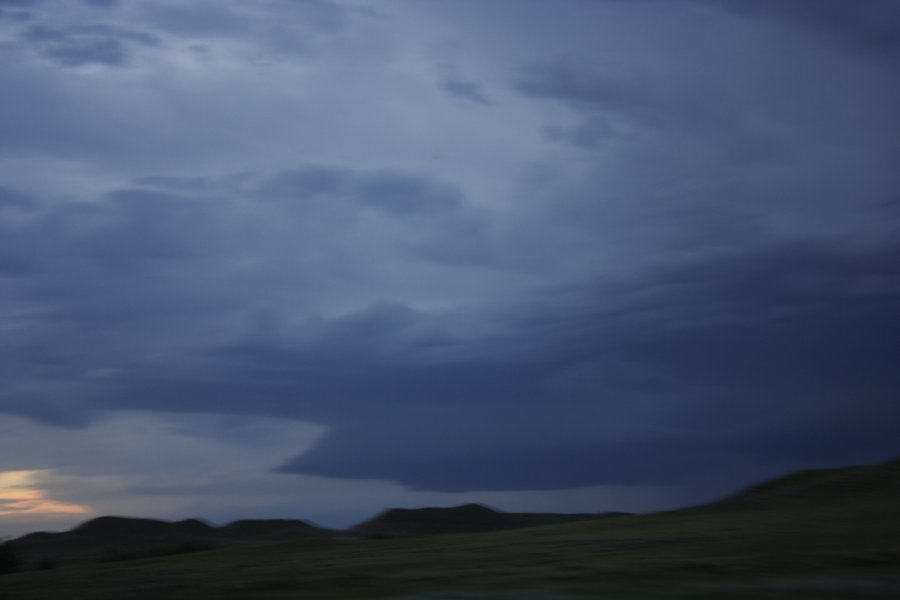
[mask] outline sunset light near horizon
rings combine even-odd
[[[26,515],[31,516],[43,516],[52,517],[62,515],[68,515],[89,514],[93,512],[90,507],[57,501],[47,496],[47,491],[41,488],[42,479],[47,475],[47,471],[41,470],[0,471],[0,517],[7,518]]]

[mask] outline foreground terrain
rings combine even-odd
[[[249,542],[196,552],[99,564],[85,564],[0,576],[1,600],[74,599],[175,599],[400,598],[420,600],[510,598],[540,599],[596,598],[900,598],[900,460],[885,464],[799,473],[759,485],[729,499],[701,507],[651,515],[612,515],[599,519],[474,533],[429,535],[383,539],[303,539],[287,542]]]

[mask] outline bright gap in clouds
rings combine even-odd
[[[44,480],[51,472],[44,470],[19,470],[0,472],[0,517],[11,518],[26,515],[32,518],[37,517],[54,517],[62,515],[83,515],[91,513],[92,509],[87,506],[54,500],[42,486]]]

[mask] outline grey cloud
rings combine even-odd
[[[376,304],[351,314],[292,324],[276,321],[235,342],[221,347],[196,347],[181,368],[163,364],[113,376],[108,393],[96,389],[88,407],[276,415],[311,420],[333,428],[321,445],[282,467],[285,471],[329,476],[392,479],[418,488],[445,490],[551,488],[607,483],[655,482],[689,478],[696,459],[710,453],[736,472],[778,459],[795,466],[832,456],[870,458],[892,450],[892,439],[880,425],[898,417],[889,393],[899,383],[893,366],[899,357],[890,341],[900,336],[897,312],[900,248],[887,243],[863,251],[822,241],[780,243],[770,239],[765,244],[729,248],[717,254],[666,265],[621,286],[547,290],[528,309],[480,317],[515,323],[505,335],[467,340],[454,333],[454,322],[398,304]]]
[[[489,96],[484,93],[478,84],[471,82],[447,79],[442,83],[441,88],[448,93],[460,99],[476,104],[488,106],[493,105],[493,103]]]
[[[35,263],[28,245],[28,236],[22,236],[19,230],[19,223],[23,220],[31,219],[39,207],[35,199],[26,194],[11,188],[0,186],[0,277],[20,277],[33,272]]]
[[[489,235],[490,219],[486,214],[467,205],[461,189],[441,179],[421,173],[398,170],[373,170],[363,171],[318,165],[307,166],[278,174],[262,184],[260,188],[261,197],[287,202],[291,210],[303,210],[308,218],[313,214],[349,228],[359,212],[368,210],[392,219],[416,222],[416,227],[408,227],[391,239],[392,246],[409,258],[444,263],[464,264],[488,257],[490,253]]]
[[[261,186],[263,194],[304,202],[318,199],[323,202],[351,201],[361,208],[372,208],[387,215],[399,217],[452,212],[461,206],[461,193],[451,185],[421,174],[387,170],[363,172],[316,165],[311,165],[277,175]]]
[[[492,449],[485,454],[482,447],[469,445],[470,456],[435,453],[417,454],[418,445],[406,444],[403,434],[391,438],[370,436],[362,440],[364,444],[332,453],[327,440],[307,455],[283,466],[280,471],[318,474],[331,477],[364,478],[375,477],[402,482],[418,490],[450,492],[485,490],[562,489],[595,485],[599,482],[611,485],[638,485],[653,482],[660,485],[689,484],[725,489],[746,483],[738,473],[752,471],[763,465],[777,465],[775,470],[847,462],[868,462],[881,460],[894,450],[893,432],[886,426],[876,426],[863,436],[855,435],[840,427],[826,429],[810,427],[746,438],[727,436],[696,436],[635,442],[596,443],[547,449],[535,442]],[[371,449],[396,444],[396,460],[390,460]],[[463,429],[456,439],[468,445],[470,440]],[[501,428],[506,420],[498,417],[494,425]]]
[[[595,148],[604,143],[638,140],[643,135],[661,136],[666,134],[685,135],[722,145],[724,151],[750,159],[771,158],[780,154],[779,142],[770,132],[759,130],[746,121],[742,105],[751,99],[736,98],[722,90],[690,83],[688,76],[677,83],[662,77],[656,79],[619,72],[605,73],[589,67],[556,63],[523,67],[511,88],[527,97],[558,102],[572,108],[581,118],[576,126],[550,126],[545,131],[551,139],[567,142],[583,148]],[[742,140],[738,148],[732,141],[738,137]]]
[[[520,344],[533,347],[530,361],[485,379],[461,365],[459,375],[472,383],[467,397],[492,398],[488,403],[471,404],[458,400],[441,409],[410,408],[407,413],[385,414],[384,428],[350,425],[346,433],[339,425],[320,446],[285,466],[284,470],[335,476],[387,478],[429,489],[451,490],[527,486],[567,487],[600,483],[644,482],[686,477],[703,454],[721,457],[721,465],[741,470],[783,456],[797,465],[810,458],[842,455],[870,459],[893,451],[893,438],[882,424],[900,417],[890,395],[900,382],[893,366],[900,357],[893,340],[900,336],[900,321],[893,310],[900,298],[897,268],[900,248],[886,246],[870,254],[858,254],[815,244],[808,246],[774,246],[668,269],[627,290],[597,290],[564,307],[547,308],[530,317]],[[472,456],[462,451],[449,454],[440,439],[461,439]],[[615,297],[618,303],[598,312],[594,298]],[[595,365],[574,378],[559,379],[577,365]],[[623,430],[637,436],[633,441],[617,439]],[[846,396],[856,394],[856,403],[847,405]],[[544,398],[555,397],[554,404],[541,404]],[[429,394],[420,403],[431,404]]]
[[[316,354],[320,353],[324,356],[341,356],[346,353],[359,353],[370,356],[388,356],[397,349],[403,349],[415,338],[421,336],[421,332],[416,331],[424,319],[417,311],[398,303],[382,302],[368,307],[361,311],[333,319],[324,324],[320,340],[316,344]]]
[[[41,25],[34,25],[25,32],[24,37],[38,47],[44,55],[67,67],[75,67],[91,64],[101,64],[109,66],[122,66],[128,58],[129,45],[156,46],[159,42],[156,37],[147,33],[121,29],[104,25],[94,25],[74,26],[63,28],[54,28]]]
[[[313,54],[320,42],[339,32],[345,27],[350,11],[329,0],[276,0],[259,5],[249,4],[237,5],[205,0],[188,4],[173,2],[149,3],[140,7],[146,17],[164,31],[186,38],[199,40],[217,38],[248,41],[278,53],[295,54],[306,56]]]
[[[49,377],[71,387],[73,403],[85,373],[112,368],[112,376],[90,381],[92,386],[120,395],[118,367],[149,369],[144,361],[191,330],[205,333],[187,345],[202,348],[208,335],[230,337],[238,333],[229,323],[253,305],[266,305],[260,286],[270,291],[308,285],[310,296],[334,294],[328,288],[346,289],[362,270],[365,277],[378,278],[370,267],[392,256],[393,234],[358,215],[369,210],[388,219],[417,220],[413,242],[462,210],[460,195],[453,187],[420,175],[310,167],[275,176],[257,187],[244,189],[231,178],[221,181],[195,177],[143,177],[135,188],[117,189],[89,202],[41,205],[28,197],[7,189],[3,211],[25,216],[5,222],[0,254],[3,275],[20,280],[5,282],[15,303],[3,306],[11,314],[24,310],[5,341],[16,380],[26,384]],[[313,336],[316,344],[303,350],[308,359],[317,354],[337,361],[355,356],[436,355],[458,343],[446,325],[436,324],[402,304],[387,302],[317,324],[307,320],[300,338]],[[270,351],[254,354],[254,337],[224,354],[255,365],[259,356],[274,360]],[[188,380],[174,386],[192,390],[198,403],[221,392]],[[422,393],[427,382],[417,378],[398,387],[406,394]],[[282,393],[253,385],[243,397],[246,402],[262,393],[282,399]],[[389,385],[390,372],[360,376],[374,385]],[[327,378],[311,388],[319,395],[333,383]],[[355,248],[342,240],[356,238]],[[307,207],[298,213],[295,201]],[[226,397],[240,390],[226,388]],[[373,364],[362,371],[378,371]],[[53,355],[52,362],[38,358]],[[321,365],[313,359],[310,369]]]
[[[765,19],[804,29],[821,36],[824,41],[836,42],[850,48],[863,51],[870,54],[895,58],[900,46],[900,35],[897,30],[900,23],[900,8],[894,0],[868,0],[860,2],[849,2],[842,0],[680,0],[683,4],[705,6],[718,10],[725,10],[744,17]],[[666,0],[643,0],[649,4],[672,4]]]
[[[96,416],[80,404],[73,406],[70,397],[66,399],[60,398],[55,401],[49,400],[46,391],[38,390],[29,394],[13,393],[13,398],[3,400],[2,411],[6,414],[28,418],[41,423],[58,427],[77,429],[84,428],[92,422]]]
[[[32,17],[32,13],[28,9],[36,8],[42,0],[0,0],[0,18],[6,18],[15,21],[27,21]]]
[[[900,7],[894,0],[869,0],[862,2],[848,2],[841,0],[726,0],[722,5],[741,14],[783,20],[789,23],[806,27],[867,52],[895,57],[900,49]]]
[[[0,251],[0,276],[7,277],[20,277],[32,273],[34,269],[34,265],[25,252],[6,249],[2,248]]]
[[[67,78],[77,78],[78,74],[66,68],[59,76],[48,70],[30,68],[27,60],[19,64],[8,64],[3,76],[8,85],[0,111],[7,126],[0,142],[0,155],[8,157],[16,156],[35,160],[39,157],[79,161],[88,156],[103,164],[128,169],[141,165],[135,174],[156,172],[156,165],[180,164],[202,155],[209,160],[222,160],[238,147],[249,153],[256,144],[253,136],[270,127],[273,137],[284,132],[283,123],[263,115],[266,111],[240,113],[242,118],[235,120],[234,106],[245,106],[247,88],[230,90],[226,106],[211,101],[211,93],[200,89],[185,95],[168,96],[130,80],[129,72],[134,66],[127,62],[97,81],[90,98]],[[131,82],[126,85],[117,79],[118,75]]]
[[[326,197],[330,196],[334,197],[347,193],[350,181],[353,177],[351,173],[337,168],[315,165],[305,166],[305,167],[276,175],[262,185],[261,191],[264,195],[301,201],[308,198]]]
[[[31,212],[37,209],[37,202],[26,194],[11,188],[0,186],[0,211],[5,210],[9,210],[21,212]]]
[[[616,137],[615,128],[611,126],[607,120],[601,117],[595,117],[586,119],[576,127],[566,127],[555,125],[546,127],[543,132],[550,140],[564,142],[585,149],[595,148],[605,141]]]
[[[82,389],[105,388],[108,383],[89,374],[120,365],[154,350],[174,333],[171,323],[182,321],[178,314],[193,315],[177,328],[184,328],[216,303],[213,292],[201,301],[194,278],[173,272],[179,267],[202,264],[217,222],[203,199],[136,190],[111,192],[104,201],[45,207],[28,213],[26,219],[4,221],[0,255],[3,274],[16,279],[5,281],[0,275],[0,289],[4,291],[3,322],[7,333],[4,345],[10,369],[5,394],[16,407],[32,403],[34,415],[42,415],[41,396],[67,396],[70,400],[69,410],[77,412]],[[59,389],[52,394],[39,392],[51,380]],[[197,237],[202,228],[207,238]]]
[[[895,369],[900,322],[897,318],[899,247],[886,243],[862,250],[821,241],[782,243],[753,237],[739,246],[685,261],[675,260],[624,284],[547,290],[526,307],[478,317],[508,323],[507,333],[467,340],[455,332],[455,321],[395,303],[375,304],[353,313],[291,324],[264,317],[249,334],[223,345],[198,343],[159,362],[138,362],[71,395],[65,414],[32,393],[3,401],[5,411],[75,424],[85,410],[130,409],[272,415],[314,421],[332,429],[320,446],[284,465],[282,471],[337,477],[392,479],[416,488],[452,491],[479,489],[549,489],[606,483],[681,481],[697,476],[693,465],[704,456],[719,457],[707,469],[737,473],[779,460],[792,467],[831,457],[868,459],[892,450],[893,440],[881,425],[899,418],[889,393],[898,383]],[[188,230],[155,211],[180,199],[131,190],[109,196],[116,217],[166,225],[175,237],[195,234],[203,219]],[[91,364],[75,356],[56,328],[56,348],[22,345],[13,350],[16,360],[62,378]],[[130,310],[141,309],[136,296],[118,292],[114,303],[127,302],[121,319],[101,305],[94,317],[82,309],[66,311],[66,320],[92,326],[104,322],[106,345],[116,323],[138,325]],[[304,190],[333,190],[334,184],[300,177]],[[695,215],[683,215],[680,227],[695,227]],[[109,248],[132,252],[122,237]]]
[[[523,93],[535,97],[564,99],[582,105],[607,107],[618,110],[626,109],[639,111],[658,103],[651,101],[652,90],[649,86],[633,82],[611,81],[586,73],[575,67],[563,64],[552,64],[530,67],[515,84],[514,88]]]
[[[672,68],[680,70],[677,78],[668,66],[672,56],[666,39],[647,48],[636,47],[621,60],[580,61],[549,57],[546,61],[523,66],[509,83],[512,89],[525,97],[552,102],[570,108],[577,121],[561,120],[545,124],[544,131],[550,138],[586,149],[633,147],[654,144],[664,147],[669,140],[677,147],[691,146],[696,155],[708,150],[695,144],[715,146],[715,155],[731,163],[715,167],[719,173],[735,165],[784,164],[795,160],[800,152],[824,159],[824,149],[833,144],[852,145],[875,160],[889,152],[898,155],[896,142],[881,134],[884,130],[876,121],[889,121],[896,128],[895,112],[888,107],[899,97],[897,87],[887,83],[872,56],[856,53],[834,53],[831,49],[810,44],[805,36],[775,35],[766,47],[759,46],[739,22],[721,21],[721,30],[705,30],[700,19],[687,25],[697,39],[690,47],[692,52],[709,52],[716,60],[672,63]],[[814,14],[817,2],[772,2],[790,12],[794,10]],[[848,12],[868,13],[859,3],[841,3]],[[785,19],[772,7],[760,16],[770,19]],[[860,105],[868,105],[872,121],[858,111]],[[834,86],[836,76],[849,82],[842,86]],[[730,6],[720,4],[709,16]],[[709,68],[716,68],[716,78],[709,77]]]
[[[19,9],[15,6],[11,9],[6,9],[0,4],[0,20],[7,20],[13,22],[25,22],[30,20],[34,16],[31,12]]]
[[[202,223],[209,233],[215,231],[215,224],[208,221],[212,211],[202,205],[203,200],[181,197],[171,194],[134,190],[122,190],[108,194],[109,207],[103,223],[91,235],[92,239],[74,243],[81,246],[100,264],[114,265],[119,269],[140,270],[142,263],[154,260],[182,260],[198,253],[203,242],[192,236]]]
[[[139,186],[144,186],[177,192],[201,192],[211,189],[213,185],[207,178],[201,177],[184,177],[162,176],[146,176],[135,179],[135,184]]]
[[[450,10],[454,19],[497,18],[506,33],[496,39],[477,27],[475,51],[459,46],[448,63],[482,81],[512,82],[509,110],[461,110],[433,88],[476,103],[484,91],[429,60],[429,41],[443,36],[429,4],[364,28],[341,5],[328,2],[215,3],[134,3],[135,27],[168,42],[160,65],[127,60],[130,51],[155,42],[118,21],[101,27],[76,24],[87,9],[80,2],[36,29],[4,68],[3,123],[0,206],[0,410],[72,428],[117,411],[261,415],[319,423],[329,432],[316,448],[284,463],[282,472],[397,481],[423,490],[529,489],[735,477],[763,468],[796,468],[819,461],[879,458],[898,449],[885,423],[897,423],[898,272],[896,86],[870,54],[812,44],[773,3],[765,16],[783,27],[722,16],[725,4],[694,21],[650,13],[645,3],[590,3],[622,24],[584,23],[585,34],[543,20],[573,24],[581,15],[533,1],[512,26],[507,13],[474,3]],[[117,65],[116,69],[59,69],[26,57],[35,47],[65,64]],[[647,22],[654,37],[647,47],[625,27]],[[544,143],[538,131],[576,148]],[[821,35],[837,24],[808,26]],[[208,55],[186,48],[207,43]]]
[[[551,139],[570,143],[583,148],[590,149],[610,140],[615,140],[630,135],[617,123],[624,118],[655,128],[670,125],[677,113],[675,102],[684,103],[684,98],[674,98],[671,90],[663,94],[658,85],[590,72],[577,67],[561,64],[533,65],[524,69],[512,86],[514,90],[528,97],[561,102],[573,108],[583,115],[580,123],[573,127],[551,126],[545,128],[545,134]]]
[[[201,38],[212,35],[224,35],[228,36],[249,34],[252,21],[231,5],[219,2],[196,2],[191,4],[175,3],[154,3],[142,7],[153,21],[164,30],[181,35]]]
[[[176,195],[137,190],[121,190],[107,194],[107,202],[100,204],[76,204],[60,209],[45,211],[9,231],[21,244],[28,238],[33,259],[44,268],[52,268],[53,263],[60,260],[83,261],[89,266],[141,271],[152,261],[181,259],[196,254],[199,242],[192,234],[196,225],[209,217],[208,209],[202,206],[202,200],[192,201]],[[214,224],[208,219],[204,224],[211,231]]]
[[[358,200],[391,215],[411,215],[423,213],[430,214],[451,212],[461,206],[460,192],[449,185],[399,173],[377,173],[359,182],[356,192]]]

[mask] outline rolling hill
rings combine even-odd
[[[619,515],[530,527],[506,527],[510,515],[475,506],[419,511],[390,511],[373,520],[378,524],[442,528],[442,534],[384,539],[309,539],[278,543],[234,544],[214,550],[101,565],[78,565],[45,571],[30,571],[0,577],[0,596],[5,600],[36,600],[64,596],[70,600],[96,600],[117,598],[228,599],[292,599],[396,598],[405,600],[482,599],[644,598],[679,599],[900,598],[900,477],[897,460],[881,464],[797,473],[756,485],[723,500],[690,509],[645,515]],[[462,520],[464,528],[478,521],[497,530],[451,534],[454,519]]]
[[[804,470],[759,483],[719,501],[707,505],[702,508],[732,508],[763,507],[774,504],[791,505],[854,502],[869,500],[900,500],[900,458],[877,464],[825,469]]]
[[[90,520],[66,532],[35,532],[8,542],[22,557],[26,565],[43,564],[75,564],[116,561],[146,557],[200,551],[235,544],[311,539],[327,539],[337,534],[332,530],[321,528],[300,520],[247,520],[237,521],[223,527],[216,527],[198,519],[189,519],[176,522],[148,519],[113,516],[105,516]]]
[[[349,533],[363,537],[380,538],[494,531],[589,520],[627,513],[591,513],[569,514],[545,513],[506,513],[478,504],[466,504],[457,507],[408,509],[390,509],[370,520],[350,528]]]

